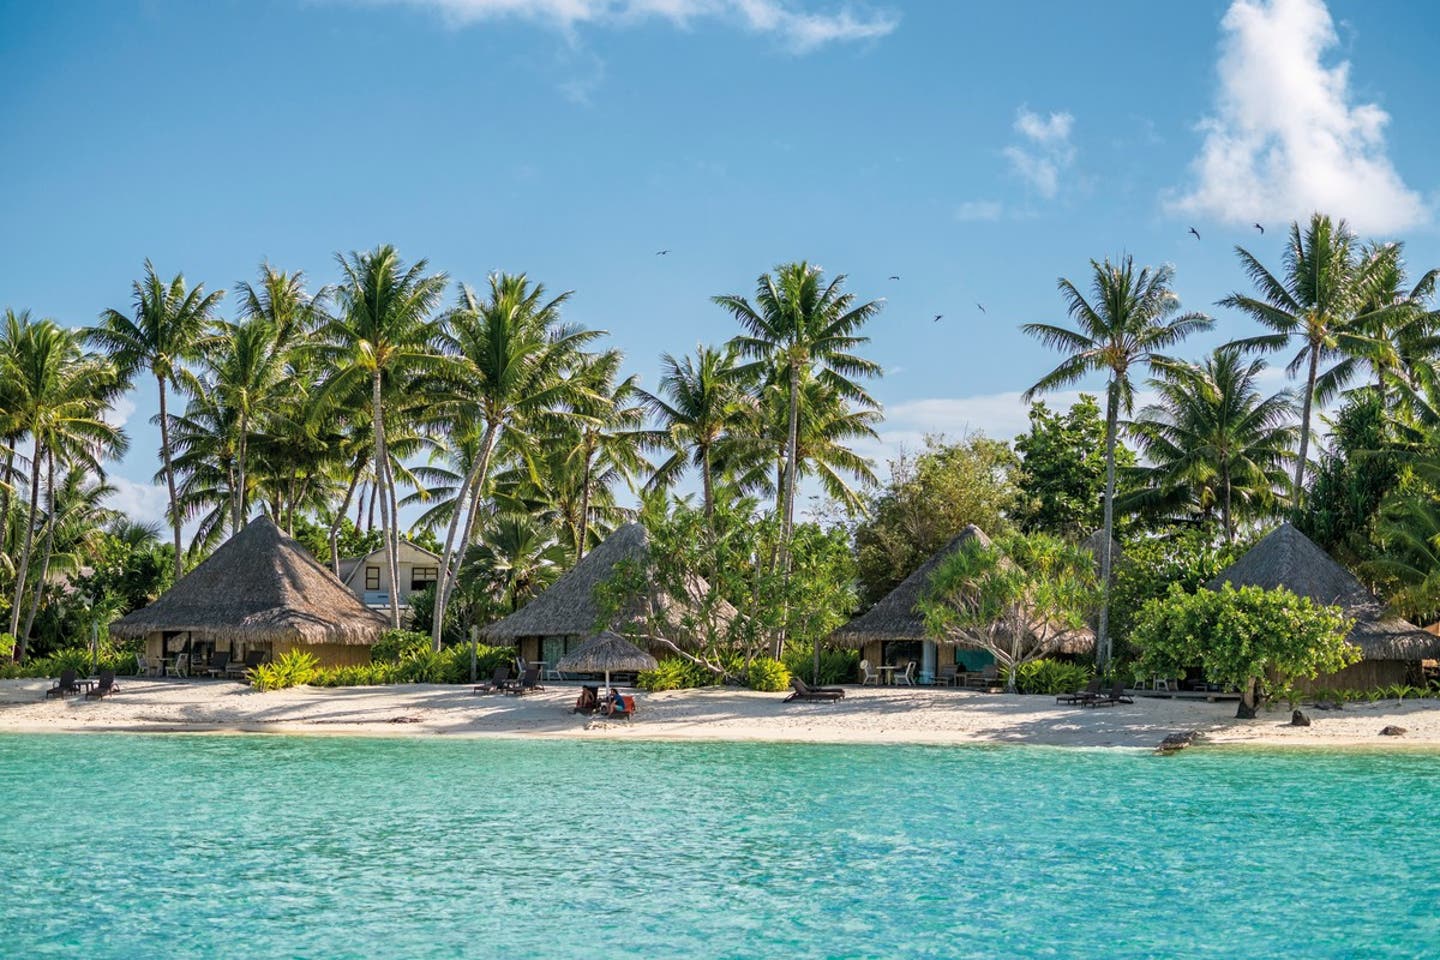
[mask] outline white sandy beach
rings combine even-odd
[[[1093,747],[1153,747],[1168,734],[1199,730],[1205,743],[1268,746],[1440,746],[1440,700],[1347,704],[1342,711],[1306,710],[1314,720],[1311,727],[1293,727],[1283,706],[1252,721],[1234,720],[1235,703],[1137,698],[1137,703],[1092,710],[1056,705],[1053,697],[1000,695],[939,689],[850,688],[840,703],[783,703],[784,695],[722,689],[639,694],[639,712],[633,723],[603,721],[569,713],[579,689],[567,683],[522,697],[472,694],[469,687],[425,685],[323,689],[305,687],[259,694],[239,683],[134,679],[121,679],[119,692],[102,701],[42,699],[47,680],[0,680],[0,732],[185,732],[219,731],[321,734],[574,737],[862,743],[973,744],[1034,744]],[[1379,736],[1380,728],[1392,724],[1406,728],[1404,737]]]

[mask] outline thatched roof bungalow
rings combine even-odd
[[[838,646],[860,648],[862,657],[874,665],[895,665],[910,660],[920,660],[920,676],[932,675],[938,667],[954,663],[972,671],[993,663],[990,653],[935,642],[926,629],[918,603],[928,590],[931,579],[938,565],[972,539],[987,547],[990,541],[986,534],[972,523],[965,528],[870,609],[832,633],[828,641]],[[1087,633],[1071,638],[1058,652],[1074,654],[1086,653],[1093,649],[1093,636]]]
[[[598,624],[601,612],[595,598],[595,587],[614,576],[616,566],[629,559],[648,566],[649,556],[649,536],[643,525],[633,521],[618,528],[545,591],[515,613],[482,629],[482,634],[492,643],[516,645],[520,657],[553,665],[601,628],[607,628],[615,624]],[[692,598],[676,598],[653,586],[644,596],[635,597],[619,619],[641,619],[657,614],[672,622],[679,620],[680,608],[709,587],[700,581]],[[728,621],[736,612],[727,604],[722,604],[721,618]],[[691,638],[676,636],[668,638],[681,644]],[[651,651],[663,657],[664,649]]]
[[[387,619],[366,607],[327,567],[317,561],[296,541],[284,535],[270,519],[262,516],[252,521],[152,603],[111,624],[110,634],[123,639],[145,638],[147,657],[156,661],[183,652],[206,656],[211,652],[228,650],[235,661],[256,648],[278,657],[292,648],[304,647],[328,666],[368,662],[370,647],[388,627]]]
[[[1234,586],[1258,586],[1264,589],[1284,588],[1322,604],[1339,606],[1355,622],[1348,640],[1360,648],[1364,660],[1342,671],[1314,682],[1320,687],[1366,687],[1406,682],[1418,662],[1440,653],[1440,639],[1386,610],[1384,606],[1358,579],[1294,526],[1284,522],[1206,585],[1213,590],[1227,582]]]

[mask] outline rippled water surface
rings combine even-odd
[[[1196,752],[1166,759],[1115,752],[1032,749],[183,736],[0,736],[0,954],[7,957],[624,958],[968,957],[1408,957],[1440,955],[1440,860],[1434,837],[1440,757],[1406,754]]]

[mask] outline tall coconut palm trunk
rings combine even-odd
[[[162,444],[162,455],[169,500],[169,514],[172,532],[172,540],[175,553],[174,576],[176,582],[183,576],[183,562],[181,528],[177,490],[173,465],[169,431],[166,382],[164,376],[157,376],[159,404],[159,420]]]
[[[491,458],[500,433],[499,425],[493,420],[487,427],[478,456],[465,477],[457,494],[442,554],[442,564],[436,592],[432,631],[432,645],[435,650],[441,650],[444,618],[453,588],[458,578],[458,569],[471,541],[479,501]],[[459,532],[459,550],[454,549]],[[463,533],[460,529],[463,515]]]
[[[398,569],[397,554],[392,537],[395,527],[395,518],[391,512],[391,500],[388,494],[388,456],[383,419],[383,408],[381,374],[377,369],[372,378],[372,419],[374,431],[374,455],[375,485],[377,494],[384,490],[385,495],[381,495],[380,516],[382,537],[385,543],[387,568],[389,579],[390,620],[392,629],[398,629],[400,625],[397,589]]]
[[[1292,509],[1299,511],[1304,493],[1304,483],[1310,435],[1310,421],[1318,371],[1319,351],[1317,344],[1311,346],[1305,394],[1302,403],[1298,457],[1296,468]]]
[[[1118,428],[1119,396],[1119,385],[1112,379],[1107,394],[1106,445],[1105,449],[1106,477],[1103,510],[1103,540],[1101,546],[1101,601],[1097,629],[1097,661],[1102,670],[1111,660],[1111,646],[1109,634],[1109,608],[1113,559],[1112,555],[1116,477],[1116,449]]]
[[[55,531],[57,523],[53,451],[47,451],[46,458],[47,475],[46,490],[48,504],[45,543],[41,557],[41,565],[35,582],[31,601],[22,630],[22,635],[29,636],[44,595],[44,589],[48,576],[48,572],[54,549]]]
[[[363,456],[351,474],[351,479],[347,488],[345,496],[328,529],[328,539],[330,550],[332,572],[338,577],[340,573],[338,543],[339,531],[358,486],[364,468]]]
[[[38,510],[41,454],[41,442],[38,436],[34,440],[32,457],[30,494],[25,536],[16,572],[16,582],[12,602],[9,632],[17,637],[15,660],[23,659],[26,637],[18,634],[23,597],[31,555],[33,550],[35,521]]]
[[[793,530],[793,522],[797,461],[799,409],[800,403],[799,370],[792,364],[790,372],[790,390],[784,488],[784,510],[782,523],[781,560],[782,572],[788,580],[790,569],[790,542]]]

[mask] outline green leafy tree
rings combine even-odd
[[[1087,630],[1086,618],[1100,598],[1092,557],[1087,551],[1049,535],[1012,533],[985,544],[973,537],[939,563],[919,604],[929,633],[938,641],[989,651],[1006,672],[1008,692],[1015,692],[1017,676],[1022,665],[1054,654]]]
[[[1021,469],[1017,477],[1019,494],[1011,514],[1019,527],[1028,532],[1043,532],[1078,541],[1102,527],[1105,484],[1105,420],[1094,397],[1084,393],[1065,413],[1050,410],[1044,401],[1034,401],[1029,410],[1029,430],[1015,439],[1014,448],[1021,458]],[[1134,451],[1117,441],[1116,459],[1121,479],[1135,463]]]
[[[113,308],[101,313],[98,325],[85,332],[91,344],[105,351],[127,387],[137,372],[146,371],[157,381],[162,462],[168,494],[169,517],[173,539],[176,580],[183,574],[182,519],[171,447],[168,390],[181,387],[184,363],[195,357],[213,320],[224,291],[206,292],[203,284],[188,287],[183,274],[176,274],[168,284],[161,280],[150,261],[145,261],[143,278],[132,285],[133,301],[130,315]]]
[[[392,246],[383,245],[372,251],[336,257],[343,278],[335,293],[337,312],[322,328],[317,353],[334,373],[325,388],[332,406],[366,403],[373,432],[372,475],[380,496],[381,529],[385,540],[387,568],[392,584],[398,579],[398,504],[393,466],[386,438],[388,402],[404,392],[419,375],[438,373],[444,363],[438,349],[441,328],[434,316],[448,279],[442,274],[426,275],[427,261],[421,260],[407,267]],[[399,627],[398,594],[392,589],[390,611],[391,627]]]
[[[971,523],[993,536],[1010,532],[1009,515],[1018,501],[1019,462],[1007,444],[974,432],[956,443],[937,436],[925,438],[925,449],[915,455],[903,451],[890,464],[890,478],[884,487],[875,491],[867,502],[866,518],[855,527],[854,536],[861,602],[873,605]]]
[[[717,296],[714,301],[733,315],[744,331],[729,343],[740,356],[754,359],[749,368],[741,368],[741,375],[758,379],[781,371],[786,392],[787,438],[781,493],[782,536],[778,557],[780,569],[789,572],[789,536],[794,525],[794,507],[804,383],[811,378],[853,403],[872,408],[877,406],[858,381],[881,375],[881,366],[855,353],[870,340],[858,332],[882,309],[883,301],[858,302],[854,295],[844,290],[845,276],[840,274],[826,284],[821,268],[801,262],[782,265],[758,278],[753,303],[740,295]]]
[[[1306,370],[1300,422],[1299,447],[1292,490],[1296,504],[1302,503],[1310,440],[1312,404],[1328,404],[1349,381],[1365,358],[1382,358],[1386,344],[1372,335],[1374,326],[1358,321],[1370,280],[1368,275],[1384,261],[1359,259],[1354,235],[1345,223],[1316,212],[1303,233],[1298,223],[1292,223],[1284,256],[1282,277],[1277,277],[1244,248],[1235,250],[1258,295],[1234,293],[1220,301],[1220,305],[1237,309],[1273,332],[1236,341],[1236,345],[1247,350],[1278,351],[1297,344],[1300,348],[1286,369],[1293,376]]]
[[[1255,585],[1234,589],[1228,582],[1218,591],[1202,589],[1189,594],[1176,584],[1165,596],[1147,602],[1132,638],[1141,655],[1136,666],[1141,675],[1180,676],[1189,668],[1200,667],[1207,681],[1240,690],[1242,695],[1236,717],[1248,719],[1278,691],[1289,690],[1297,680],[1336,672],[1360,660],[1361,652],[1345,640],[1353,623],[1337,607],[1320,605],[1285,589],[1265,590]]]
[[[1373,391],[1355,391],[1346,396],[1337,413],[1327,421],[1330,430],[1328,451],[1318,461],[1302,509],[1296,512],[1295,526],[1348,567],[1358,567],[1375,559],[1378,516],[1387,497],[1401,482],[1405,456],[1401,442],[1387,418],[1383,396]],[[1419,450],[1424,450],[1427,431],[1412,419],[1407,432]]]
[[[1136,268],[1132,257],[1127,256],[1119,263],[1091,261],[1092,293],[1088,299],[1070,280],[1062,278],[1057,282],[1075,330],[1041,322],[1022,325],[1021,330],[1068,356],[1024,393],[1026,402],[1043,393],[1074,385],[1087,376],[1099,373],[1108,377],[1106,396],[1105,462],[1106,468],[1101,559],[1102,587],[1107,593],[1100,606],[1097,643],[1098,662],[1103,666],[1110,658],[1108,595],[1113,560],[1111,545],[1114,541],[1114,510],[1119,419],[1122,409],[1127,415],[1133,410],[1135,370],[1168,359],[1161,354],[1193,333],[1211,328],[1213,321],[1202,313],[1177,314],[1180,300],[1172,288],[1174,272],[1170,266]]]
[[[1167,518],[1194,518],[1207,522],[1217,511],[1225,540],[1234,542],[1238,521],[1271,517],[1288,503],[1285,467],[1292,458],[1296,431],[1294,403],[1286,391],[1265,397],[1256,384],[1266,365],[1262,360],[1243,361],[1238,350],[1232,347],[1216,350],[1200,364],[1176,363],[1158,367],[1158,375],[1149,382],[1159,398],[1127,426],[1146,462],[1133,470],[1138,488],[1120,499],[1119,509]]]

